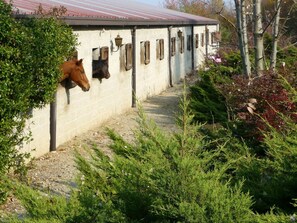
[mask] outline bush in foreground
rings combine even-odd
[[[253,222],[254,215],[251,210],[252,201],[250,195],[241,192],[242,182],[238,182],[232,187],[229,182],[227,171],[232,162],[224,153],[225,149],[223,144],[216,144],[217,148],[210,149],[211,143],[198,131],[202,126],[191,126],[192,116],[188,114],[188,105],[185,101],[181,107],[184,111],[179,120],[180,129],[178,133],[168,135],[161,131],[140,112],[140,130],[135,133],[135,143],[129,143],[111,130],[107,131],[113,142],[111,146],[114,152],[112,159],[94,147],[95,153],[92,160],[88,161],[78,154],[77,159],[77,164],[80,171],[79,182],[79,187],[68,202],[62,198],[51,196],[42,196],[26,192],[26,187],[17,190],[17,195],[24,203],[28,211],[27,222],[154,222],[209,222],[213,223],[232,222]],[[224,162],[217,162],[217,157],[225,157]]]

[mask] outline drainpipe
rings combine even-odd
[[[136,26],[132,29],[131,34],[132,32],[132,48],[133,52],[132,69],[132,107],[136,107]]]
[[[209,52],[209,48],[208,50],[209,44],[209,31],[208,26],[206,26],[205,31],[205,39],[206,45],[205,43],[206,51],[206,59],[207,61],[209,54],[208,56]]]
[[[54,96],[54,101],[50,103],[50,152],[56,151],[56,129],[57,111],[57,93],[55,93]]]
[[[172,50],[171,35],[172,27],[173,26],[168,27],[168,47],[169,45],[168,49],[169,49],[168,55],[168,59],[169,73],[169,81],[170,87],[173,87],[172,72],[172,65],[171,56],[172,58],[171,54]]]
[[[192,53],[192,71],[194,71],[195,67],[195,46],[194,41],[195,43],[194,38],[194,27],[192,24],[191,28],[192,38],[191,37],[192,43],[191,42],[192,47],[191,45]]]

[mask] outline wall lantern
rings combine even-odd
[[[121,37],[120,37],[119,33],[115,39],[115,45],[117,46],[117,50],[116,51],[112,51],[114,52],[118,51],[120,46],[122,46],[122,42],[123,38]]]
[[[183,32],[180,30],[179,29],[178,33],[177,33],[179,38],[181,38],[183,36]]]

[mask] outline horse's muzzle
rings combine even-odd
[[[86,88],[85,87],[81,89],[85,92],[89,91],[90,87]]]

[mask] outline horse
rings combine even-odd
[[[87,91],[90,89],[90,85],[87,77],[84,70],[82,63],[83,59],[77,60],[78,59],[73,59],[69,61],[65,61],[61,66],[61,68],[63,75],[62,77],[61,77],[59,82],[61,82],[67,79],[68,78],[79,86],[80,86],[83,91]]]
[[[101,60],[100,56],[99,59],[100,60],[93,60],[93,70],[92,77],[94,78],[98,78],[100,81],[101,82],[103,78],[108,79],[110,78],[109,67],[108,63],[108,59],[104,60]]]

